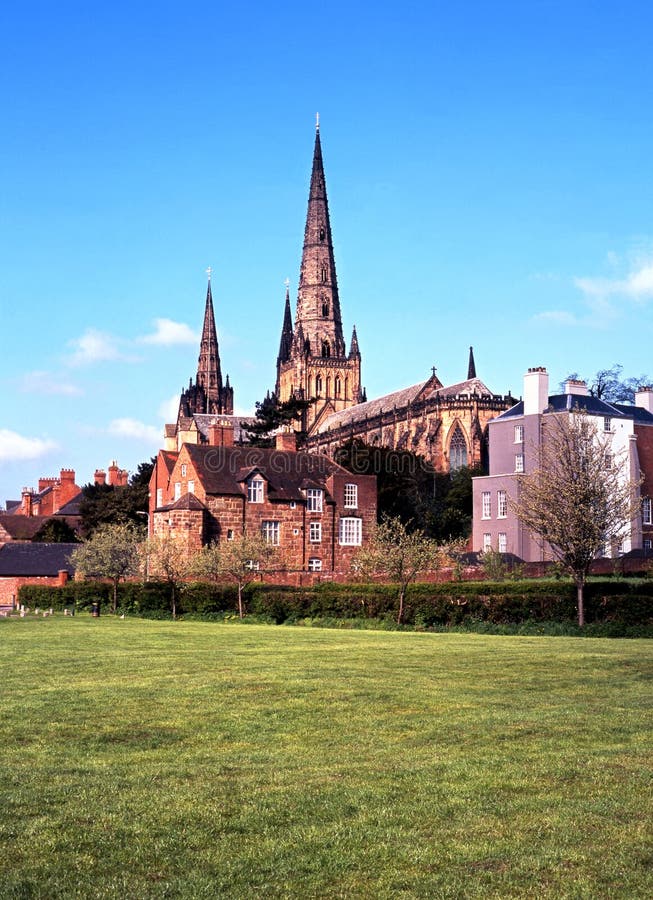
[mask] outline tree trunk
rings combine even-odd
[[[172,585],[172,617],[174,621],[176,618],[176,587],[174,583]]]
[[[584,627],[585,623],[584,600],[584,581],[581,580],[576,582],[577,592],[577,600],[578,622],[579,627]]]
[[[399,594],[399,606],[397,619],[397,623],[401,624],[403,616],[404,605],[405,587],[401,586]]]
[[[242,584],[238,583],[238,605],[239,617],[242,621],[243,617],[243,613],[242,592]]]
[[[113,597],[112,612],[115,614],[117,611],[117,597],[118,579],[114,579],[113,584]]]

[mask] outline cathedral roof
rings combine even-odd
[[[363,420],[376,417],[381,413],[395,409],[404,409],[418,399],[428,399],[458,397],[463,395],[494,396],[484,383],[478,378],[467,379],[461,382],[445,387],[434,377],[412,386],[364,403],[358,404],[349,408],[327,416],[316,429],[319,434],[329,430],[355,425]]]

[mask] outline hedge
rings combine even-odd
[[[470,621],[503,624],[544,621],[576,621],[576,590],[570,581],[531,579],[511,582],[456,582],[410,585],[406,597],[405,624],[423,627],[454,626]],[[326,583],[310,588],[283,587],[256,583],[244,590],[245,605],[249,612],[278,623],[315,618],[359,619],[385,619],[396,615],[397,588],[387,584],[346,584]],[[637,579],[597,579],[588,583],[585,596],[587,621],[625,625],[653,625],[653,581]],[[19,602],[30,607],[62,609],[73,606],[81,611],[99,600],[105,611],[111,604],[111,584],[91,582],[71,582],[64,587],[22,586],[19,592]],[[183,586],[177,601],[178,615],[208,616],[237,610],[236,587],[194,583]],[[119,585],[118,596],[119,609],[130,614],[164,617],[171,613],[170,586],[164,582],[150,581],[146,583],[129,582]]]

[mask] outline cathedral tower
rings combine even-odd
[[[294,329],[292,322],[288,289],[277,366],[276,395],[283,402],[293,397],[314,401],[305,414],[303,428],[309,432],[328,414],[344,409],[363,401],[360,379],[361,360],[355,327],[348,355],[344,341],[319,129],[317,124]]]
[[[218,343],[213,306],[210,269],[201,342],[195,384],[191,379],[188,388],[181,393],[178,418],[190,417],[195,414],[230,415],[233,411],[233,389],[230,385],[228,375],[224,386],[222,380]]]

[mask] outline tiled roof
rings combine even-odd
[[[0,528],[5,530],[13,541],[31,541],[46,521],[53,517],[47,516],[27,516],[15,514],[0,514]]]
[[[181,496],[178,500],[159,508],[158,511],[189,510],[200,511],[206,509],[205,505],[193,494],[187,492]]]
[[[327,416],[317,429],[318,434],[329,430],[355,425],[367,419],[377,417],[380,413],[398,409],[404,409],[419,398],[444,398],[473,395],[490,397],[495,396],[479,378],[474,378],[444,387],[437,379],[428,380],[370,401],[365,402]]]
[[[653,425],[653,414],[642,407],[624,404],[611,404],[623,414],[627,416],[632,417],[637,424],[642,424]]]
[[[196,414],[193,417],[197,426],[198,430],[208,442],[209,436],[209,427],[214,424],[227,421],[234,426],[234,440],[236,443],[247,440],[246,428],[241,425],[250,426],[257,421],[255,417],[251,416],[225,415]]]
[[[218,447],[203,445],[186,445],[189,456],[207,494],[244,496],[245,486],[241,479],[256,468],[268,481],[268,495],[271,500],[303,500],[302,485],[308,481],[324,488],[328,477],[337,472],[346,471],[323,455],[303,452],[282,451],[274,449],[243,446],[227,447]]]
[[[590,395],[564,394],[548,396],[548,408],[543,412],[562,412],[575,409],[583,410],[592,415],[608,417],[634,418],[633,412],[638,407],[612,404]],[[498,419],[505,419],[524,415],[523,399],[510,409],[500,415]],[[653,415],[650,420],[653,424]]]
[[[56,517],[63,516],[79,516],[81,511],[81,504],[84,497],[83,493],[81,492],[57,510],[55,514]]]
[[[0,576],[4,577],[13,576],[56,576],[60,570],[66,570],[71,576],[75,573],[69,557],[71,553],[80,544],[52,543],[17,543],[11,542],[0,547]]]
[[[161,450],[160,455],[165,465],[165,466],[169,476],[172,472],[178,457],[178,452],[169,451]]]

